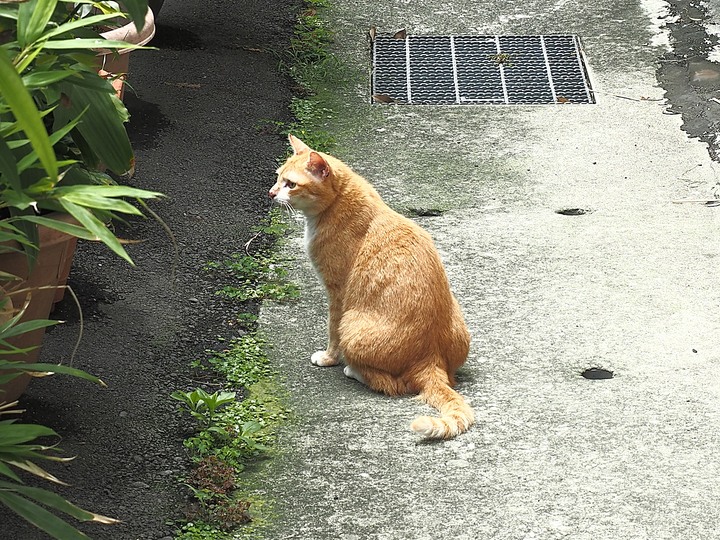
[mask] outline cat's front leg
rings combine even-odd
[[[330,349],[318,351],[312,354],[311,359],[311,363],[317,366],[326,367],[338,365],[340,362],[338,356],[333,356],[329,353]]]
[[[329,342],[326,350],[315,352],[311,357],[311,363],[317,366],[328,367],[338,365],[340,362],[339,329],[338,331],[341,315],[341,311],[337,306],[337,302],[331,302],[328,323]]]

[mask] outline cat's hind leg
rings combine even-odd
[[[344,369],[344,374],[348,377],[356,380],[374,390],[381,393],[392,396],[397,396],[411,393],[410,389],[405,381],[387,372],[377,369],[353,365],[347,365]]]
[[[367,385],[366,381],[359,372],[354,369],[350,365],[346,365],[343,371],[346,377],[351,378],[356,380],[362,384]]]

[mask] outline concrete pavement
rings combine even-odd
[[[338,52],[355,81],[329,97],[327,106],[336,113],[327,124],[340,143],[334,153],[368,178],[393,208],[446,208],[444,215],[417,219],[434,236],[474,339],[467,365],[460,374],[459,389],[475,407],[478,423],[470,432],[450,442],[424,443],[408,429],[411,419],[430,409],[410,399],[390,399],[373,393],[343,376],[341,368],[316,368],[309,363],[310,354],[325,345],[325,308],[323,289],[309,267],[299,231],[285,247],[297,260],[293,277],[303,284],[303,297],[297,305],[266,305],[261,321],[275,346],[274,359],[286,380],[299,421],[283,433],[279,458],[258,479],[279,513],[267,538],[330,539],[700,539],[720,538],[720,464],[716,458],[720,444],[719,303],[718,296],[720,209],[682,201],[711,198],[720,178],[703,142],[685,136],[679,116],[665,114],[664,92],[655,79],[656,61],[665,51],[657,13],[663,2],[545,0],[478,3],[470,2],[336,0],[329,17],[338,35]],[[596,105],[512,107],[421,107],[368,105],[369,54],[364,33],[373,24],[386,33],[404,27],[412,34],[523,34],[578,33],[583,40],[597,97]],[[588,381],[579,374],[588,367],[603,367],[616,373],[610,380]],[[581,217],[557,214],[566,207],[592,210]]]

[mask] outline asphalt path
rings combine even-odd
[[[169,395],[174,390],[195,388],[188,365],[195,359],[204,357],[206,349],[221,347],[218,337],[233,336],[226,322],[237,310],[214,295],[222,284],[201,268],[206,262],[220,260],[242,249],[251,229],[268,210],[267,186],[286,145],[278,136],[257,131],[264,121],[288,121],[289,81],[278,73],[278,52],[287,47],[294,23],[295,2],[282,0],[269,7],[263,0],[242,2],[242,8],[231,1],[167,0],[157,20],[156,51],[133,52],[126,103],[132,117],[129,129],[138,164],[132,185],[165,193],[168,198],[152,206],[173,231],[179,253],[177,261],[173,244],[156,221],[134,221],[119,228],[121,236],[144,241],[127,247],[137,267],[125,265],[100,245],[80,244],[69,282],[84,308],[84,335],[73,365],[99,376],[109,385],[105,390],[78,380],[60,377],[34,381],[20,404],[29,410],[25,419],[47,425],[61,434],[64,454],[78,456],[72,463],[48,467],[71,486],[57,488],[58,492],[80,506],[122,520],[118,526],[80,525],[91,538],[125,540],[172,538],[173,526],[166,522],[182,518],[188,495],[180,482],[189,465],[181,440],[189,433]],[[67,360],[80,328],[75,305],[68,298],[59,305],[54,315],[69,322],[49,332],[41,357],[46,361]],[[9,540],[33,540],[47,537],[2,508],[0,512],[0,537]]]

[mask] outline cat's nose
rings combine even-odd
[[[272,199],[274,199],[276,197],[277,193],[275,190],[271,189],[268,193],[269,197]]]

